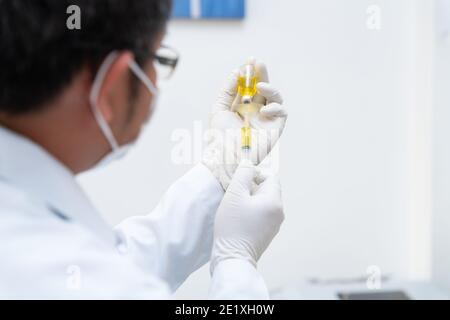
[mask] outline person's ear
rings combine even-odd
[[[109,123],[112,121],[114,112],[113,111],[113,102],[118,88],[123,87],[123,83],[128,79],[129,66],[129,62],[133,59],[133,55],[130,51],[126,51],[118,54],[115,60],[111,65],[104,77],[103,82],[99,91],[98,99],[97,103],[99,110],[103,116],[105,120]]]

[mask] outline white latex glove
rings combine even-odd
[[[241,160],[241,131],[244,121],[235,111],[237,96],[237,79],[240,71],[235,70],[230,75],[212,110],[210,118],[210,134],[203,158],[203,162],[220,182],[225,190],[226,190],[237,167]],[[269,153],[273,148],[284,130],[288,112],[282,106],[283,100],[278,90],[268,83],[269,79],[267,69],[264,63],[254,61],[259,81],[257,88],[258,92],[253,101],[262,105],[260,112],[250,119],[250,124],[252,128],[252,149],[251,160],[257,166]]]
[[[211,274],[215,268],[222,260],[235,259],[247,260],[256,267],[256,263],[267,248],[277,233],[284,219],[284,215],[281,196],[281,189],[278,177],[275,175],[263,177],[257,175],[257,169],[248,161],[244,160],[238,168],[222,201],[217,212],[214,233],[214,244],[211,259]]]

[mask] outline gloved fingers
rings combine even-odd
[[[253,194],[253,197],[257,197],[257,201],[266,207],[272,208],[271,212],[275,214],[271,217],[276,221],[281,224],[285,218],[284,214],[282,198],[281,190],[281,186],[279,176],[275,174],[272,174],[267,176],[263,182],[258,185]]]
[[[265,197],[275,197],[271,199],[277,199],[281,198],[281,185],[278,174],[266,174],[263,181],[260,183],[254,193],[255,196],[259,196],[263,195]]]
[[[265,82],[261,82],[257,84],[257,89],[259,94],[265,98],[267,104],[274,103],[283,104],[283,99],[279,91],[272,86],[271,84]]]
[[[253,183],[257,174],[257,170],[253,164],[247,159],[242,160],[235,173],[231,181],[228,191],[235,193],[235,194],[250,195],[252,191],[253,187]]]
[[[255,63],[256,72],[257,74],[258,82],[263,82],[268,83],[269,81],[269,76],[266,64],[264,62],[257,60]],[[262,95],[258,93],[257,93],[253,99],[253,102],[258,104],[265,105],[266,103],[266,98]]]
[[[232,106],[237,94],[237,81],[239,74],[239,70],[236,69],[231,72],[226,81],[225,84],[220,93],[216,103],[214,112],[227,110],[231,110]]]
[[[265,106],[264,106],[260,109],[260,113],[265,116],[270,118],[271,117],[287,117],[287,112],[283,106],[277,103],[271,103]]]
[[[255,66],[258,79],[258,82],[264,82],[268,83],[269,81],[269,76],[266,64],[263,62],[258,60],[255,62]]]
[[[231,106],[231,111],[236,112],[237,112],[238,109],[241,102],[241,97],[237,94],[236,94]]]
[[[262,184],[266,179],[270,177],[271,174],[266,170],[262,170],[260,167],[256,167],[257,169],[257,174],[255,178],[255,183],[258,185]]]

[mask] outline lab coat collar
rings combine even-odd
[[[24,191],[32,197],[44,201],[51,211],[56,212],[61,218],[65,217],[73,223],[78,223],[91,230],[97,236],[111,243],[116,244],[114,235],[111,229],[101,217],[77,183],[71,171],[48,153],[45,149],[28,139],[1,126],[0,127],[0,177],[8,183]]]

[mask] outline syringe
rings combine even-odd
[[[254,61],[251,61],[240,68],[238,80],[238,93],[241,100],[238,107],[238,113],[242,116],[244,123],[241,129],[241,142],[242,156],[250,160],[252,144],[252,133],[250,123],[250,118],[255,111],[257,111],[257,106],[253,103],[253,99],[257,92],[257,75]]]

